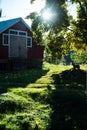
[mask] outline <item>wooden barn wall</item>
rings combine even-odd
[[[2,43],[2,34],[0,34],[0,46]]]
[[[2,46],[2,34],[0,34],[0,59],[8,59],[8,47],[6,46]]]
[[[0,59],[8,59],[8,47],[5,47],[0,45]]]
[[[37,43],[33,43],[32,48],[28,48],[28,58],[30,58],[42,60],[43,59],[44,47],[36,44]]]

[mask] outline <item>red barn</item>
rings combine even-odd
[[[0,70],[7,69],[16,69],[28,67],[40,67],[43,60],[43,55],[44,47],[36,44],[36,43],[33,37],[32,32],[31,32],[29,27],[26,23],[22,18],[16,18],[14,19],[3,21],[0,22]]]

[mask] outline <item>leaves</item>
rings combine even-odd
[[[42,45],[42,44],[46,43],[46,51],[51,54],[52,57],[55,57],[60,59],[62,55],[68,53],[69,51],[77,48],[78,49],[86,50],[87,40],[87,20],[87,1],[85,0],[70,0],[69,2],[76,5],[77,7],[77,19],[74,20],[73,17],[69,16],[68,11],[68,6],[67,1],[69,0],[53,0],[55,1],[46,0],[46,4],[44,8],[44,9],[41,10],[40,14],[38,14],[35,12],[31,13],[28,17],[29,18],[32,20],[32,24],[31,28],[33,32],[34,36],[36,39],[37,43]],[[52,18],[51,18],[48,20],[44,19],[42,16],[45,10],[50,10],[52,14]],[[31,0],[32,4],[35,0]],[[48,33],[47,34],[47,35],[44,34]]]

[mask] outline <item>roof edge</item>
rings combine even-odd
[[[1,34],[3,32],[12,26],[20,21],[24,22],[22,23],[25,24],[26,27],[30,30],[30,29],[29,25],[25,22],[23,18],[19,17],[19,18],[15,18],[7,20],[1,21],[2,22],[13,20],[16,20],[17,19],[17,21],[14,21],[16,22],[12,24],[6,28],[1,31],[0,32]]]

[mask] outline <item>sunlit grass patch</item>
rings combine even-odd
[[[51,110],[50,106],[46,101],[48,96],[48,92],[47,92],[46,88],[16,88],[14,89],[9,90],[10,92],[2,94],[0,97],[0,117],[2,117],[0,121],[0,128],[3,128],[7,130],[7,129],[12,130],[12,129],[17,130],[21,130],[26,128],[27,130],[30,129],[34,130],[36,123],[36,121],[40,121],[39,128],[44,130],[48,127],[50,120],[50,116]]]
[[[48,69],[48,71],[49,69],[48,74],[57,73],[59,73],[67,69],[68,70],[72,68],[71,64],[70,66],[58,65],[52,64],[45,62],[43,66],[43,69]]]
[[[52,80],[51,76],[44,76],[42,77],[35,82],[37,84],[52,84],[53,82],[53,78]]]
[[[39,128],[45,130],[47,128],[50,121],[49,114],[50,116],[50,109],[48,105],[46,106],[47,105],[42,105],[41,107],[41,104],[39,109],[38,106],[39,108],[39,103],[35,104],[37,103],[34,103],[35,107],[30,111],[24,112],[17,112],[13,114],[7,114],[4,116],[3,117],[1,121],[0,122],[0,128],[4,127],[6,130],[8,129],[13,130],[13,129],[16,130],[23,130],[21,129],[28,130],[33,130],[35,128],[36,122],[37,121],[39,121],[39,123],[40,121]]]
[[[36,93],[40,93],[44,91],[46,89],[44,88],[33,88],[29,87],[31,88],[27,87],[25,88],[16,88],[8,90],[11,91],[11,92],[19,95],[25,94]]]
[[[21,111],[26,108],[24,107],[27,106],[28,102],[29,101],[25,98],[21,96],[17,95],[13,93],[7,93],[9,94],[2,95],[0,98],[0,113],[14,113],[16,111]]]
[[[36,101],[37,101],[45,103],[46,101],[47,99],[48,101],[49,93],[48,88],[46,87],[40,88],[36,88],[32,87],[34,88],[29,87],[31,88],[26,88],[22,89],[24,88],[20,88],[10,89],[10,90],[13,94],[21,96],[27,99],[27,101],[30,101],[28,102],[33,101],[31,102]]]
[[[26,87],[29,88],[46,88],[47,86],[47,84],[46,83],[40,84],[42,83],[36,83],[36,81],[33,85],[33,83],[27,85]]]
[[[81,65],[80,69],[81,68],[83,70],[87,71],[87,65]]]

